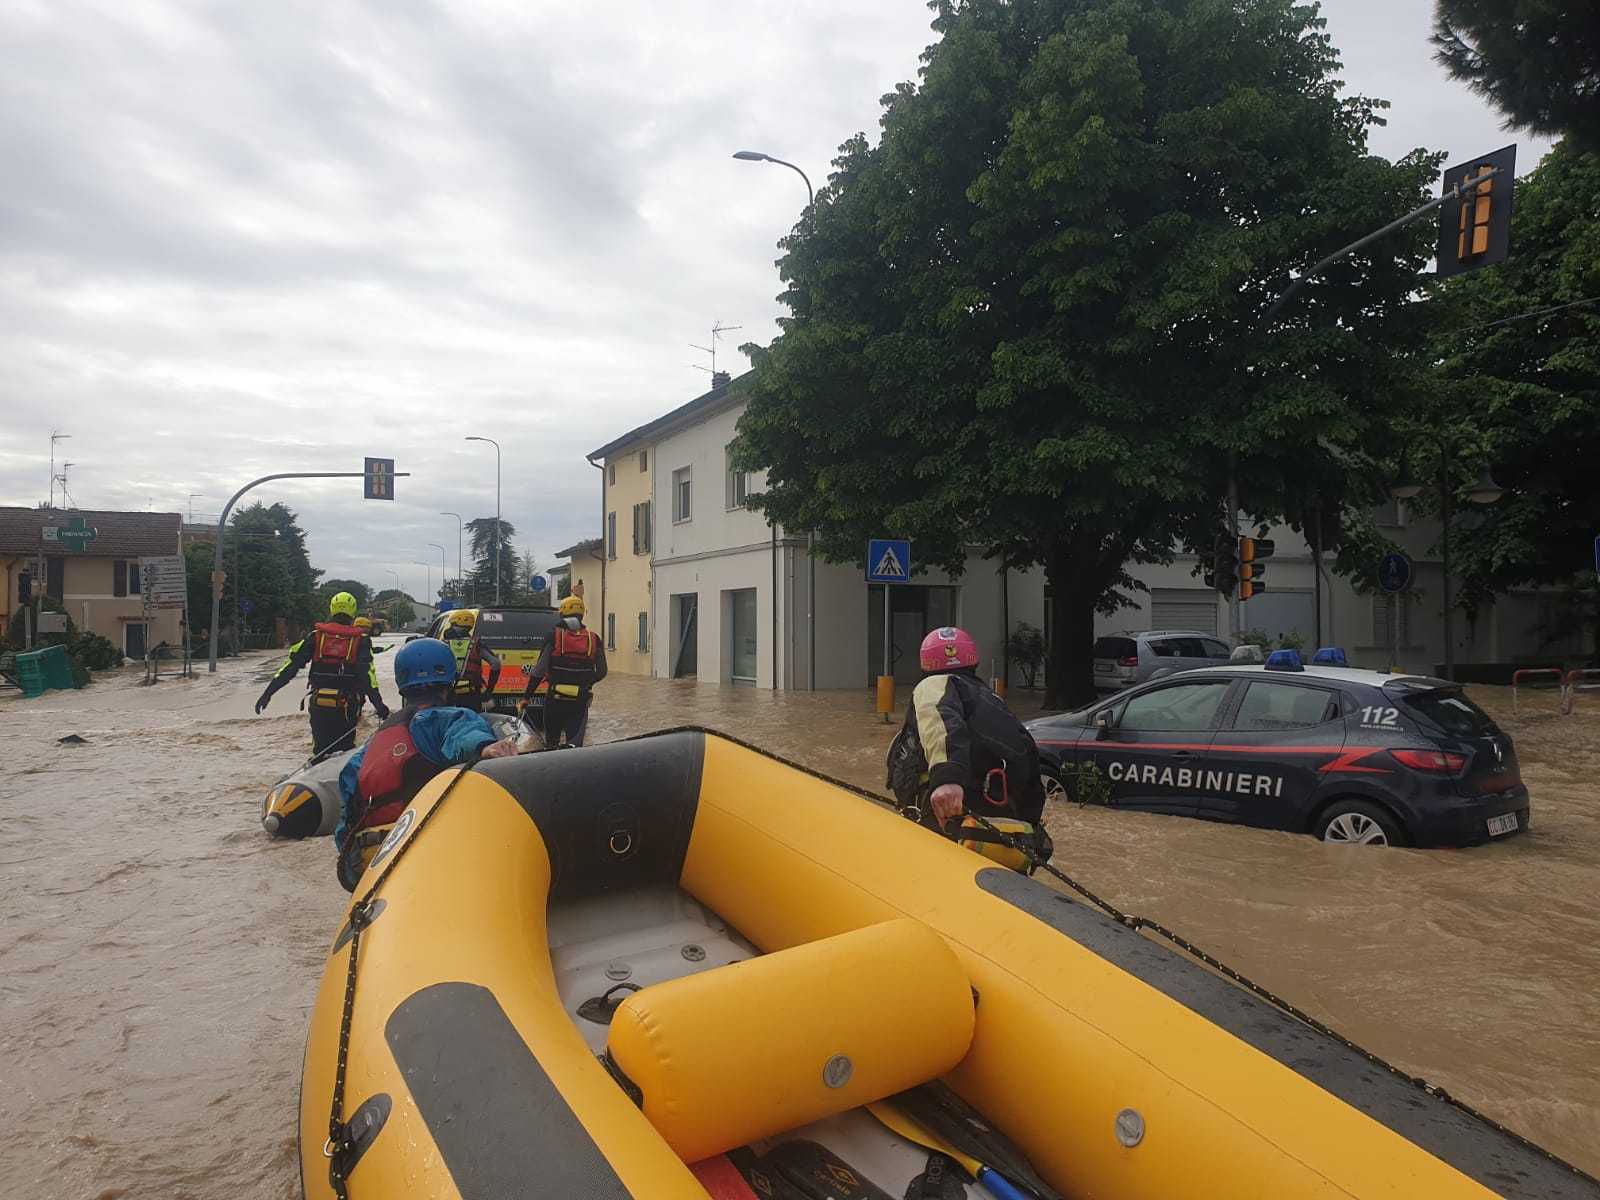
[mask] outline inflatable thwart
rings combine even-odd
[[[277,782],[269,791],[263,803],[262,824],[266,832],[276,837],[294,839],[331,835],[337,826],[339,813],[339,774],[353,753],[352,749],[310,761]],[[515,715],[489,714],[483,714],[498,737],[516,737],[528,732]]]
[[[835,784],[715,734],[678,731],[578,751],[495,760],[436,778],[402,817],[358,885],[349,919],[335,937],[311,1017],[299,1111],[305,1196],[672,1199],[755,1195],[783,1200],[982,1195],[1150,1200],[1178,1197],[1600,1197],[1596,1181],[1075,900],[976,855]]]

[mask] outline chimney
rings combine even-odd
[[[726,371],[714,371],[711,377],[713,390],[723,389],[731,383],[731,374]]]

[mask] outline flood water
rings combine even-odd
[[[250,709],[273,659],[226,661],[217,675],[137,687],[135,675],[103,677],[84,692],[0,700],[0,1169],[6,1194],[48,1200],[297,1198],[296,1102],[307,1015],[329,943],[348,898],[334,880],[329,841],[274,842],[258,828],[264,791],[310,752],[292,686],[259,718]],[[1507,693],[1473,692],[1516,738],[1533,801],[1532,831],[1507,842],[1459,852],[1327,847],[1308,838],[1069,805],[1050,815],[1058,865],[1123,910],[1159,920],[1408,1072],[1421,1075],[1592,1173],[1600,1171],[1600,698],[1577,717],[1561,718],[1547,696],[1539,710],[1513,718]],[[873,715],[867,694],[788,695],[613,676],[598,688],[591,742],[685,723],[716,727],[838,778],[881,792],[883,755],[893,730]],[[88,744],[58,745],[56,738],[75,732]]]

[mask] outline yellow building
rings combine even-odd
[[[180,555],[180,514],[172,513],[40,509],[0,507],[0,567],[5,591],[0,596],[0,622],[8,622],[19,609],[21,576],[29,574],[32,592],[60,603],[79,629],[103,635],[129,657],[139,659],[158,646],[182,645],[181,610],[168,608],[146,610],[141,577],[141,559]]]
[[[589,456],[589,460],[602,468],[604,525],[602,530],[603,582],[598,599],[592,589],[586,598],[592,609],[588,624],[604,637],[610,671],[647,676],[651,674],[652,606],[651,602],[653,438],[638,436],[645,431],[638,429]]]

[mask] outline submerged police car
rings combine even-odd
[[[1029,721],[1047,777],[1073,796],[1074,767],[1095,766],[1109,791],[1110,805],[1313,834],[1330,842],[1455,847],[1513,834],[1529,827],[1529,801],[1511,739],[1454,684],[1444,680],[1347,668],[1343,652],[1329,647],[1305,666],[1296,651],[1275,651],[1263,666],[1230,666],[1196,670],[1145,685],[1082,711]]]

